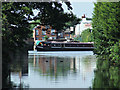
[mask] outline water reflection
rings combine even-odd
[[[80,54],[64,53],[49,54],[31,55],[28,56],[28,60],[24,61],[24,60],[19,63],[18,61],[12,63],[11,66],[12,73],[11,74],[11,80],[17,85],[19,85],[21,82],[23,85],[23,87],[37,88],[88,88],[92,86],[92,81],[94,78],[94,70],[96,67],[96,59],[92,52],[80,52]]]
[[[13,81],[12,86],[16,88],[28,88],[29,86],[29,84],[25,84],[24,82],[24,78],[28,77],[28,57],[27,53],[23,53],[19,52],[21,53],[14,53],[13,57],[13,61],[12,59],[10,64],[11,76],[10,74],[11,78],[11,81]]]
[[[108,60],[98,59],[97,62],[97,70],[95,72],[95,76],[94,81],[92,86],[93,88],[93,90],[97,90],[96,89],[98,90],[98,88],[104,88],[105,90],[109,90],[118,89],[116,90],[120,89],[120,68],[118,66],[114,65],[110,65],[110,61]]]

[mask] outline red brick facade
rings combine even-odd
[[[56,39],[56,33],[55,35],[56,31],[55,29],[52,29],[52,27],[48,25],[49,26],[45,26],[39,25],[41,26],[37,26],[34,30],[34,35],[33,33],[34,41],[37,40],[44,40],[45,38],[45,36],[47,36],[52,39]]]

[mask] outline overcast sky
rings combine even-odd
[[[79,1],[74,0],[76,1],[71,0],[70,1],[72,5],[71,5],[73,8],[73,10],[72,10],[75,15],[80,18],[81,18],[81,16],[85,14],[86,16],[91,18],[92,16],[93,11],[94,9],[94,5],[93,0],[91,1],[92,0],[87,1],[89,0],[84,0],[84,2],[77,0]],[[65,9],[65,12],[69,12],[68,11],[65,4],[63,4],[63,8]]]

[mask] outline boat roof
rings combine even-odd
[[[49,42],[45,42],[43,43],[48,43],[61,44],[95,44],[92,42],[69,42],[65,41],[63,42],[51,41],[47,41]]]

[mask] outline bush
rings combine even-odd
[[[93,41],[93,37],[92,30],[91,29],[88,29],[84,30],[81,34],[82,42],[92,42]]]

